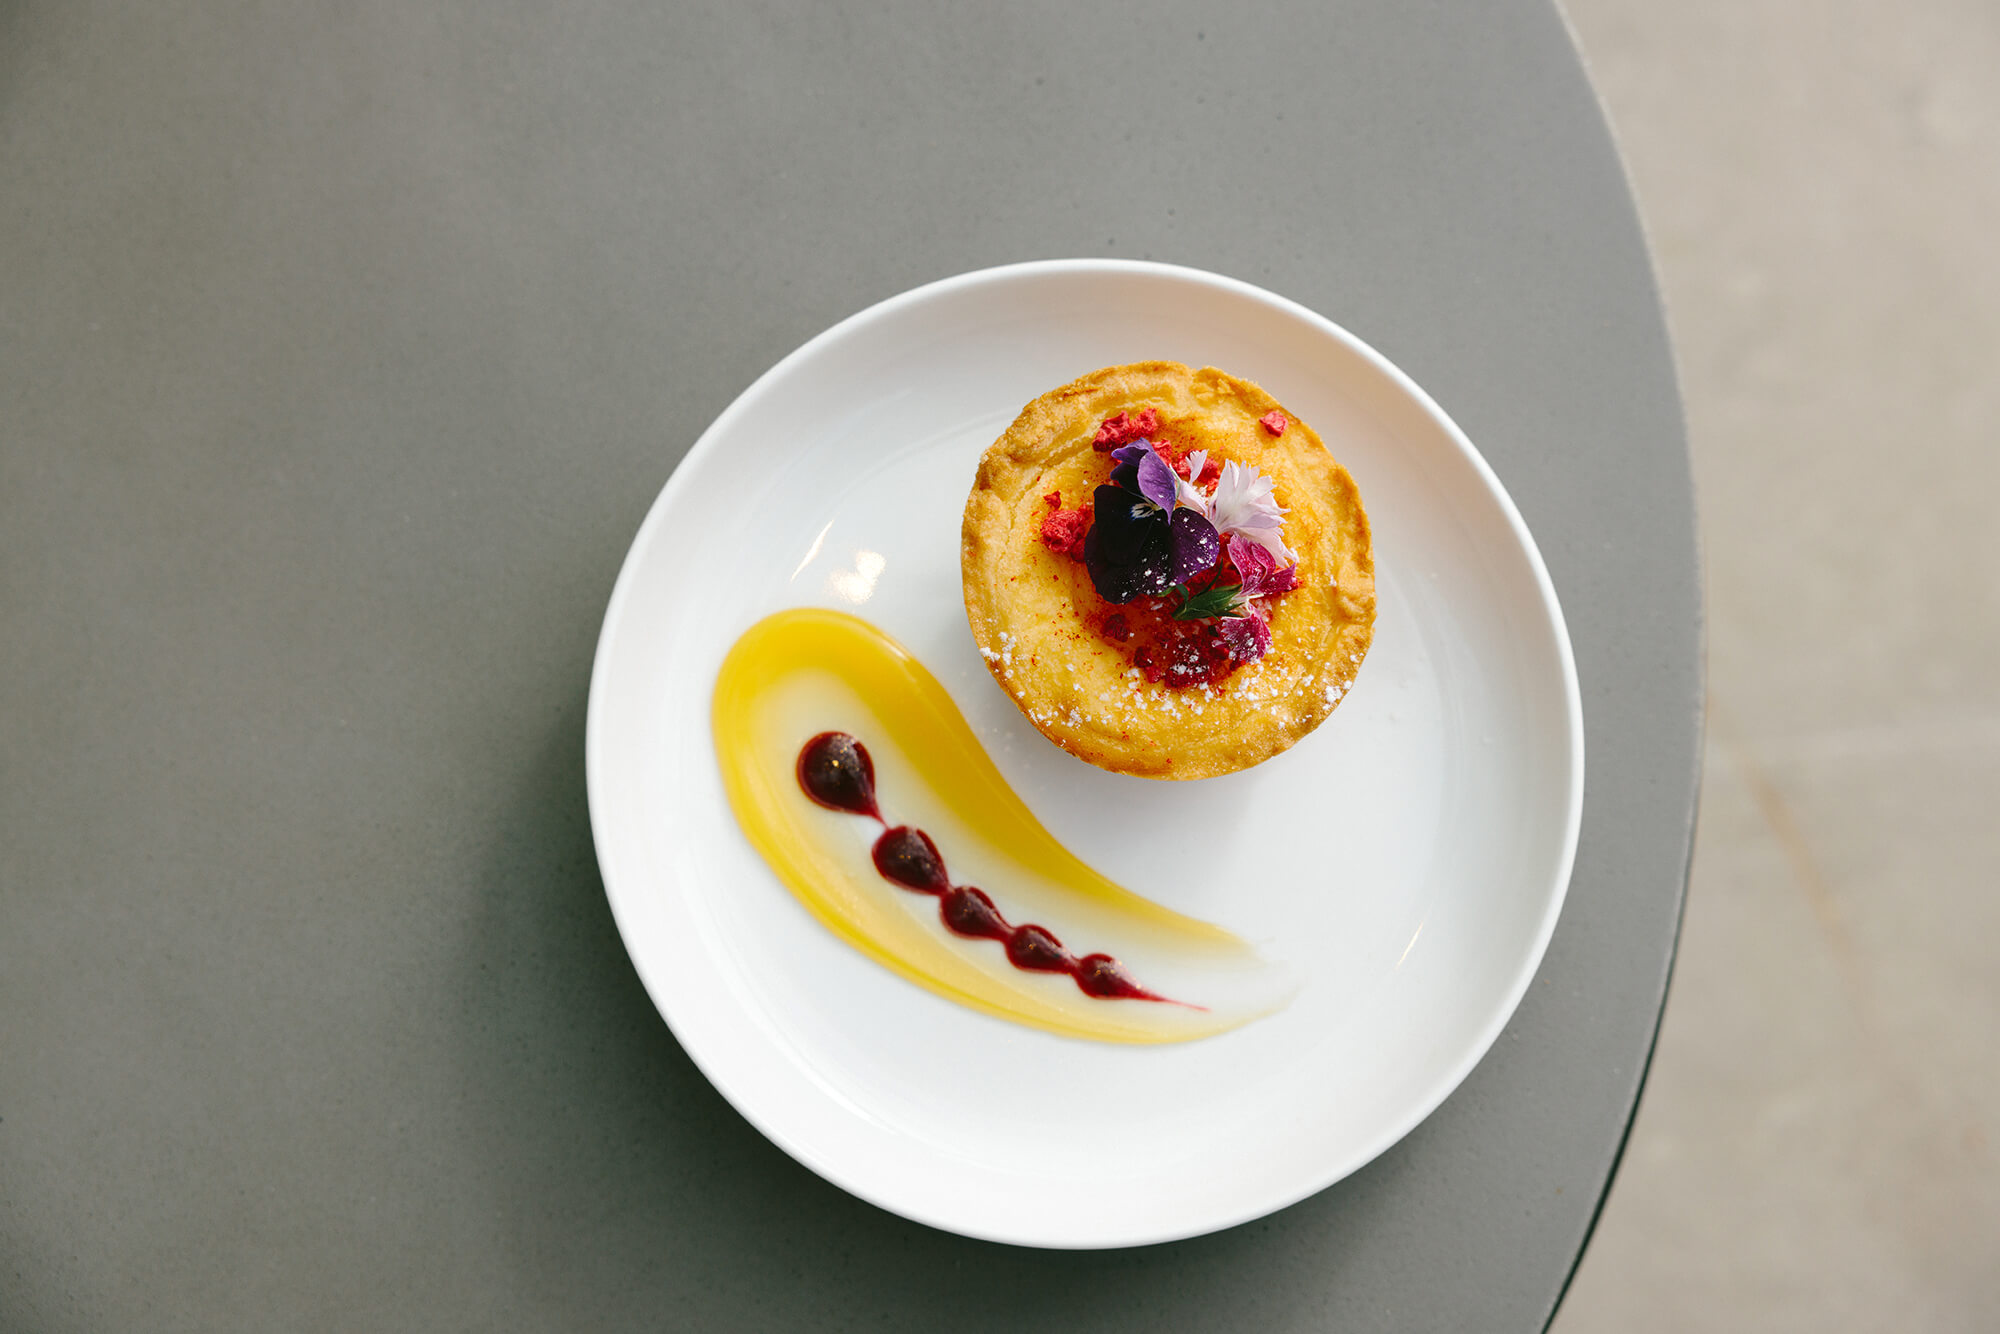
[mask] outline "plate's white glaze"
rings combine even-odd
[[[1418,387],[1350,334],[1300,306],[1239,282],[1168,265],[1062,260],[971,273],[898,296],[835,326],[772,368],[713,423],[671,478],[635,540],[605,616],[589,703],[588,776],[593,828],[608,896],[634,964],[680,1042],[749,1121],[816,1172],[881,1207],[962,1234],[1047,1247],[1102,1247],[1172,1240],[1246,1221],[1300,1199],[1366,1164],[1433,1110],[1486,1052],[1528,985],[1557,919],[1575,852],[1583,782],[1582,720],[1571,650],[1545,569],[1513,505],[1474,448]],[[1113,776],[1068,757],[1035,733],[986,674],[965,624],[959,586],[959,516],[979,455],[1030,398],[1098,366],[1157,357],[1217,366],[1261,383],[1317,429],[1357,480],[1374,527],[1380,599],[1374,646],[1351,692],[1328,723],[1287,753],[1247,773],[1184,785]],[[854,609],[906,643],[948,687],[1001,768],[1052,831],[1089,862],[1138,892],[1238,931],[1285,959],[1305,981],[1290,1007],[1235,1033],[1181,1046],[1130,1048],[1060,1039],[961,1009],[892,975],[833,938],[784,889],[738,830],[721,792],[709,727],[710,690],[722,656],[741,630],[772,610],[808,603]]]

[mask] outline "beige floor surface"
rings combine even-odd
[[[2000,521],[2000,5],[1988,0],[1563,0],[1623,149],[1656,257],[1679,358],[1705,542],[1711,711],[1703,802],[1681,953],[1648,1091],[1596,1237],[1554,1328],[1561,1334],[1670,1331],[2000,1331]]]

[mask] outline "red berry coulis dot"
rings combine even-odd
[[[967,937],[1006,940],[1013,932],[989,897],[976,887],[956,887],[945,894],[940,913],[946,926],[956,933]]]
[[[1006,950],[1009,960],[1017,967],[1029,971],[1071,972],[1075,961],[1062,947],[1060,941],[1044,928],[1034,925],[1025,925],[1016,929],[1007,941]]]
[[[808,741],[799,756],[797,766],[798,781],[809,797],[822,806],[880,819],[874,788],[874,769],[866,748],[856,738],[842,732],[824,732]]]
[[[879,873],[892,882],[916,891],[941,895],[951,889],[942,859],[932,840],[923,831],[907,826],[898,826],[887,830],[877,839],[873,849],[873,861]]]

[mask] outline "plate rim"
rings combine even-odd
[[[703,430],[672,470],[628,544],[599,627],[586,705],[585,780],[594,851],[606,897],[626,955],[658,1014],[703,1077],[758,1132],[817,1175],[863,1201],[914,1222],[976,1239],[1041,1249],[1094,1250],[1154,1245],[1218,1232],[1274,1214],[1342,1181],[1395,1146],[1434,1113],[1485,1059],[1517,1011],[1542,964],[1570,890],[1580,836],[1585,786],[1585,723],[1572,639],[1547,565],[1518,508],[1490,464],[1448,413],[1408,374],[1347,328],[1297,301],[1243,280],[1207,270],[1167,262],[1100,257],[1072,257],[1023,261],[966,271],[913,286],[853,312],[806,340],[758,375]],[[1332,1166],[1264,1199],[1190,1226],[1130,1227],[1101,1239],[1046,1239],[1002,1227],[982,1228],[910,1207],[830,1162],[772,1124],[735,1089],[674,1020],[658,973],[633,946],[633,924],[607,850],[603,766],[607,663],[637,576],[635,554],[648,546],[701,458],[796,365],[867,324],[892,318],[909,307],[985,286],[1051,277],[1084,275],[1138,276],[1204,287],[1259,304],[1314,327],[1369,364],[1430,418],[1483,485],[1527,561],[1560,669],[1568,740],[1568,789],[1555,879],[1532,942],[1503,998],[1462,1054],[1400,1118]]]

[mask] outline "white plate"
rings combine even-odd
[[[815,1172],[887,1210],[966,1235],[1045,1247],[1108,1247],[1177,1239],[1257,1218],[1331,1184],[1381,1153],[1437,1106],[1488,1049],[1528,985],[1556,922],[1577,844],[1583,777],[1582,719],[1572,655],[1550,580],[1517,511],[1475,449],[1419,387],[1353,336],[1299,305],[1239,282],[1185,268],[1117,261],[1056,261],[975,272],[904,293],[836,325],[770,369],[715,421],[669,480],[634,542],[607,610],[590,691],[587,768],[593,827],[607,893],[636,970],[686,1051],[743,1116]],[[1239,775],[1183,785],[1119,777],[1073,760],[1032,731],[981,665],[962,614],[957,544],[962,506],[981,450],[1040,392],[1106,364],[1159,358],[1214,365],[1259,382],[1316,428],[1356,479],[1373,522],[1380,596],[1375,642],[1353,689],[1329,721],[1285,755]],[[709,724],[710,691],[723,653],[753,620],[795,604],[855,610],[905,643],[945,683],[1007,777],[1060,840],[1128,888],[1270,946],[1305,979],[1287,1010],[1196,1044],[1134,1048],[1057,1038],[956,1007],[873,964],[813,921],[741,835],[721,791]]]

